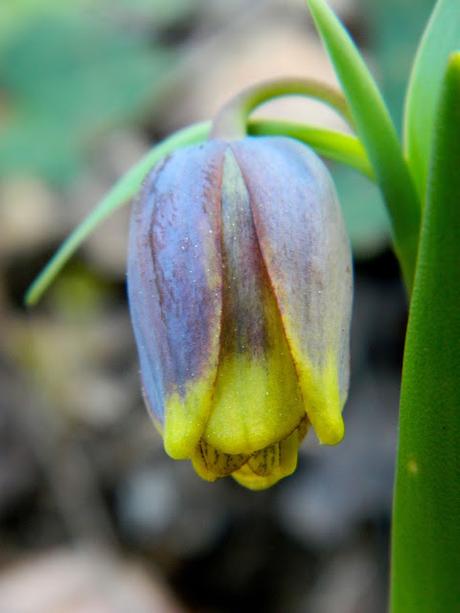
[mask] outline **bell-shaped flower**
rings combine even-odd
[[[128,279],[130,308],[140,361],[144,396],[163,438],[166,451],[173,458],[191,460],[197,473],[209,481],[229,474],[250,489],[264,489],[295,470],[299,445],[311,424],[320,442],[334,445],[344,437],[342,410],[347,394],[349,371],[349,333],[352,287],[350,247],[332,180],[322,161],[307,146],[286,137],[248,137],[239,141],[210,140],[205,144],[178,150],[153,169],[147,178],[133,210],[130,236]]]

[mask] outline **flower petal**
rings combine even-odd
[[[219,348],[222,285],[220,243],[220,194],[222,167],[225,145],[217,140],[201,146],[179,150],[169,157],[148,176],[133,212],[128,263],[128,286],[131,314],[140,360],[145,395],[151,409],[162,424],[166,451],[174,458],[187,458],[193,454],[207,420],[217,368]]]
[[[298,449],[308,429],[308,422],[305,416],[303,422],[286,438],[257,452],[250,457],[248,461],[232,474],[233,478],[239,483],[244,486],[254,490],[260,490],[265,489],[273,485],[281,479],[293,473],[297,467],[298,453]]]
[[[222,189],[222,240],[223,292],[221,350],[213,400],[213,408],[203,436],[207,443],[226,454],[250,454],[285,437],[296,428],[304,415],[303,402],[294,365],[284,333],[279,314],[263,263],[255,234],[248,195],[240,170],[229,147],[225,156]]]
[[[296,366],[308,416],[321,442],[331,444],[339,442],[343,437],[344,429],[341,411],[347,395],[349,360],[348,338],[351,309],[351,292],[352,274],[350,249],[333,184],[324,165],[310,149],[294,140],[286,138],[258,137],[232,143],[232,148],[241,169],[250,196],[254,222],[264,262],[274,290],[292,355]]]
[[[201,440],[192,459],[193,466],[198,475],[204,479],[210,481],[214,481],[218,478],[228,476],[240,468],[247,460],[247,456],[242,454],[233,455],[220,452],[203,440]]]

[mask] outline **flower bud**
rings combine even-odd
[[[295,470],[299,445],[311,423],[321,443],[336,444],[344,437],[342,410],[347,394],[349,370],[349,332],[352,288],[351,253],[332,180],[320,159],[307,146],[286,137],[248,137],[239,141],[210,140],[205,144],[178,150],[153,169],[147,178],[133,210],[128,261],[128,288],[131,316],[139,354],[145,399],[163,436],[166,452],[175,459],[191,459],[197,474],[210,481],[228,474],[250,489],[264,489]]]

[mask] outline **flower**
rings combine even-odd
[[[211,140],[204,144],[178,150],[153,169],[144,184],[132,213],[128,262],[128,288],[131,316],[139,355],[145,400],[164,439],[165,450],[174,459],[190,459],[198,475],[209,480],[228,475],[251,489],[264,489],[295,470],[299,445],[311,424],[322,444],[337,444],[345,434],[341,411],[347,395],[349,368],[349,333],[352,287],[350,247],[332,181],[322,161],[307,146],[287,137],[247,137],[238,141]]]

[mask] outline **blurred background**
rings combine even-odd
[[[226,99],[251,82],[273,77],[310,75],[333,83],[333,72],[315,34],[303,0],[3,0],[0,4],[0,613],[113,613],[184,612],[383,613],[386,609],[389,532],[400,370],[406,315],[405,301],[396,263],[389,249],[387,218],[374,186],[350,170],[332,167],[354,247],[356,288],[353,319],[351,395],[346,407],[347,437],[338,448],[320,448],[312,434],[304,444],[297,473],[267,492],[250,493],[227,478],[213,485],[200,481],[188,464],[169,460],[142,404],[135,347],[128,317],[125,289],[125,259],[129,206],[119,211],[85,243],[38,307],[28,312],[23,305],[24,291],[64,237],[110,187],[114,181],[160,139],[189,122],[211,117]],[[405,81],[418,39],[434,0],[330,0],[363,50],[385,94],[399,128]],[[303,99],[274,103],[260,113],[344,128],[333,113]]]

